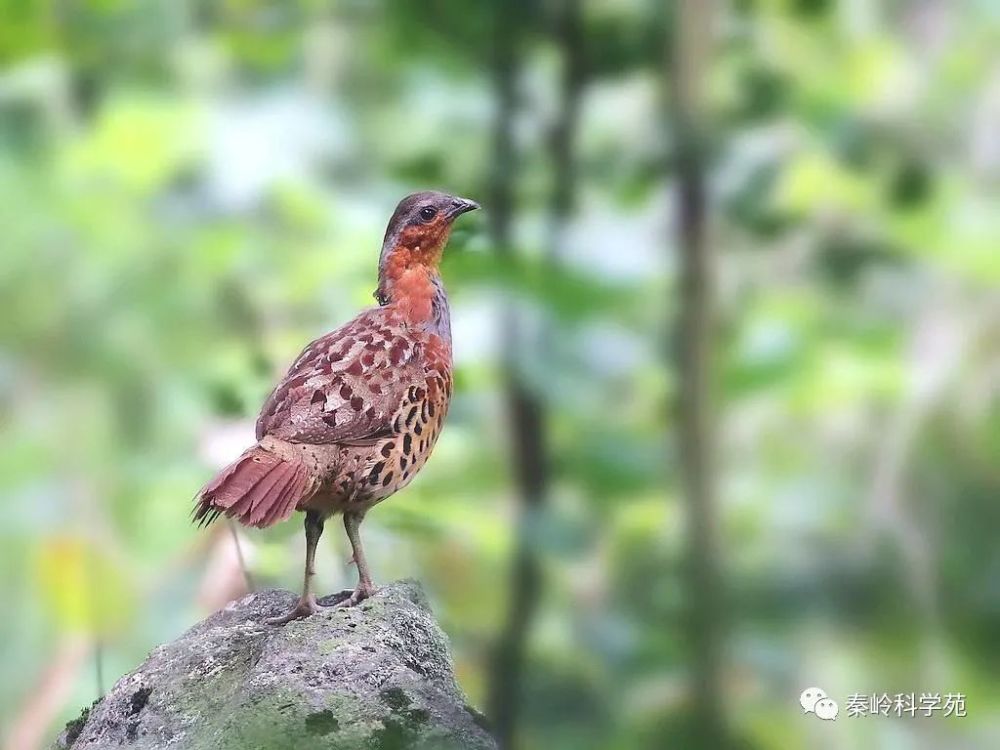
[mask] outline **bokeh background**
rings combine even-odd
[[[368,306],[386,217],[404,193],[432,187],[479,199],[485,210],[461,219],[443,266],[453,305],[458,392],[436,455],[411,487],[370,514],[363,533],[378,578],[418,577],[452,640],[459,682],[512,748],[1000,748],[1000,7],[989,0],[741,0],[706,2],[639,0],[371,0],[0,0],[0,731],[9,750],[36,749],[148,653],[247,588],[229,526],[199,532],[188,523],[190,500],[202,482],[252,440],[252,422],[271,385],[306,342]],[[238,535],[252,585],[298,587],[303,541],[299,522]],[[849,694],[965,693],[967,717],[846,717]],[[319,590],[353,584],[346,541],[335,524],[320,548]],[[799,692],[814,684],[842,703],[835,723],[801,714]]]

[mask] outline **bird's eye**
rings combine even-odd
[[[432,207],[424,207],[419,211],[420,216],[424,221],[428,222],[434,219],[437,214],[437,210]]]

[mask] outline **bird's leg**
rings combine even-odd
[[[312,579],[315,574],[315,557],[316,549],[324,527],[324,518],[319,512],[307,509],[304,522],[306,542],[306,550],[303,589],[301,596],[295,606],[285,615],[267,620],[268,624],[279,625],[314,614],[321,610],[312,591]]]
[[[360,525],[365,514],[359,513],[350,513],[345,515],[345,528],[350,542],[352,546],[354,559],[358,569],[359,581],[356,592],[360,594],[359,600],[372,596],[376,590],[371,577],[370,570],[363,549],[360,537]]]
[[[332,606],[343,607],[353,606],[375,594],[376,589],[372,581],[369,569],[360,538],[359,529],[364,513],[347,511],[344,515],[344,521],[345,529],[353,550],[353,560],[357,565],[359,580],[356,588],[351,592],[344,592],[344,596]]]

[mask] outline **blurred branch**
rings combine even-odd
[[[244,555],[243,545],[239,539],[237,529],[227,520],[225,531],[221,527],[205,538],[212,544],[208,549],[208,557],[197,593],[197,603],[203,611],[211,612],[254,590]]]
[[[554,174],[550,208],[553,230],[552,253],[557,260],[563,240],[562,233],[566,221],[573,211],[576,195],[576,173],[574,155],[579,124],[580,105],[586,77],[581,0],[563,0],[558,5],[554,28],[554,33],[563,64],[560,92],[560,106],[551,135],[551,150]]]
[[[508,15],[504,3],[495,3],[496,10],[493,67],[493,82],[496,112],[492,140],[493,161],[489,187],[490,205],[489,217],[491,238],[498,253],[509,254],[511,245],[511,225],[513,206],[514,146],[513,126],[516,109],[517,52],[520,11],[516,8]]]
[[[681,0],[675,32],[672,66],[678,181],[677,217],[681,258],[680,277],[680,311],[677,327],[680,379],[677,407],[679,416],[680,470],[687,509],[687,600],[689,604],[688,637],[692,652],[693,708],[691,732],[699,748],[726,748],[727,734],[722,707],[720,665],[722,642],[722,612],[718,555],[716,489],[713,479],[716,448],[712,396],[715,379],[713,355],[715,349],[714,250],[708,236],[705,133],[707,125],[704,109],[704,77],[709,63],[713,3],[708,0]]]
[[[255,588],[251,574],[247,566],[243,553],[237,529],[235,523],[230,519],[226,519],[226,524],[229,530],[232,540],[235,553],[238,563],[246,588],[247,592],[254,592]]]

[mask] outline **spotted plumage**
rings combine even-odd
[[[315,547],[327,516],[342,512],[360,575],[357,589],[344,595],[343,604],[355,604],[373,591],[357,528],[368,509],[405,487],[427,461],[440,434],[452,393],[452,351],[448,300],[437,268],[455,217],[478,206],[473,202],[439,193],[416,193],[401,201],[388,225],[379,262],[378,307],[368,309],[340,328],[313,341],[302,352],[267,399],[256,422],[257,443],[200,490],[195,511],[196,520],[209,522],[223,513],[251,526],[265,527],[286,519],[297,509],[306,513],[306,574],[303,594],[297,606],[281,622],[311,613],[318,608],[310,588]]]

